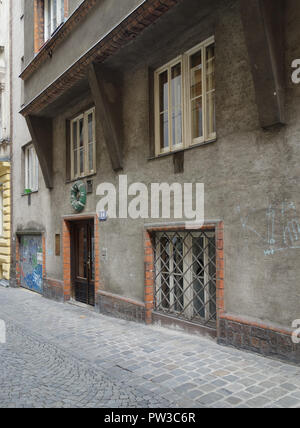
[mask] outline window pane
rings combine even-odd
[[[197,97],[202,96],[202,53],[200,50],[199,52],[193,55],[190,60],[191,64],[190,63],[191,73],[191,98],[193,99]]]
[[[174,310],[177,312],[184,312],[184,288],[183,265],[183,242],[182,238],[174,237],[173,240],[173,261],[174,265],[173,269],[174,271]]]
[[[74,153],[74,177],[76,177],[78,173],[78,150],[75,150]]]
[[[160,116],[160,133],[161,149],[168,148],[169,144],[169,133],[168,116],[168,112],[166,113],[162,113]]]
[[[64,20],[64,0],[60,0],[61,4],[61,9],[60,18],[60,22],[61,24]]]
[[[210,136],[216,132],[215,109],[215,49],[214,45],[212,45],[206,48],[206,89],[207,93],[206,96],[207,102],[206,100],[207,118],[206,122],[207,130],[207,135]]]
[[[57,27],[57,0],[52,0],[52,32],[54,32]]]
[[[201,97],[193,101],[192,102],[192,135],[193,139],[198,138],[203,136],[203,120],[202,101],[202,97]]]
[[[172,145],[174,146],[182,144],[182,83],[181,66],[181,62],[171,69],[171,85],[172,107]]]
[[[167,238],[162,238],[161,241],[161,272],[162,270],[161,277],[161,303],[162,307],[167,308],[169,308],[170,304],[170,274],[169,270],[170,256],[170,251],[169,242]]]
[[[209,308],[210,315],[215,321],[216,319],[216,267],[216,257],[215,238],[209,238],[208,241],[208,247],[209,269],[209,299],[210,297]]]
[[[89,172],[93,171],[94,169],[94,163],[93,159],[94,153],[94,143],[90,143],[89,146]]]
[[[84,172],[84,150],[82,147],[79,152],[80,154],[80,174],[83,174]]]
[[[168,72],[166,71],[161,73],[159,77],[159,86],[160,118],[160,145],[161,149],[166,149],[169,145],[169,134],[168,113],[169,109],[168,92],[169,87],[168,82]]]
[[[89,143],[93,142],[94,138],[93,133],[93,115],[92,113],[88,115],[88,141]]]
[[[73,122],[73,150],[76,150],[77,148],[77,122]]]
[[[83,147],[84,143],[83,127],[84,122],[83,119],[80,119],[79,126],[79,135],[80,147]]]
[[[193,273],[194,279],[193,283],[194,295],[194,309],[195,315],[197,315],[204,319],[205,317],[205,311],[206,307],[205,302],[204,279],[204,254],[203,250],[204,243],[204,239],[200,237],[201,238],[193,238]]]
[[[203,136],[203,100],[202,77],[202,50],[190,57],[191,81],[191,101],[192,123],[192,138],[195,139]]]
[[[83,119],[80,119],[79,124],[79,134],[80,152],[80,174],[83,174],[84,172],[84,123]]]

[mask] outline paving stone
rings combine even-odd
[[[289,408],[297,406],[299,406],[299,400],[291,396],[287,396],[279,400],[274,404],[284,408]]]
[[[210,393],[206,395],[205,395],[199,399],[199,402],[204,405],[210,405],[222,399],[223,397],[223,395],[215,393]]]
[[[267,359],[261,356],[230,348],[221,347],[211,340],[161,328],[144,326],[136,323],[106,317],[89,310],[68,304],[58,304],[21,289],[8,289],[0,288],[0,318],[7,322],[7,343],[0,346],[0,407],[24,408],[75,407],[151,408],[168,407],[176,408],[203,407],[221,408],[234,407],[300,407],[300,382],[299,367]]]

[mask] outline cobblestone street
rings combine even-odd
[[[106,317],[70,304],[59,304],[22,289],[6,289],[0,287],[0,316],[7,324],[7,344],[0,344],[0,407],[199,407],[300,407],[300,372],[298,367],[228,348],[221,347],[210,340],[156,327],[150,327]]]

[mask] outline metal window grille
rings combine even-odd
[[[162,313],[174,316],[215,328],[216,326],[216,248],[215,233],[212,231],[207,232],[201,231],[189,231],[187,232],[159,232],[155,234],[155,310]]]

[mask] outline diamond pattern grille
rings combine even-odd
[[[171,315],[214,328],[216,327],[216,245],[214,232],[196,232],[192,231],[186,232],[171,232],[158,232],[155,236],[155,310],[162,313]]]

